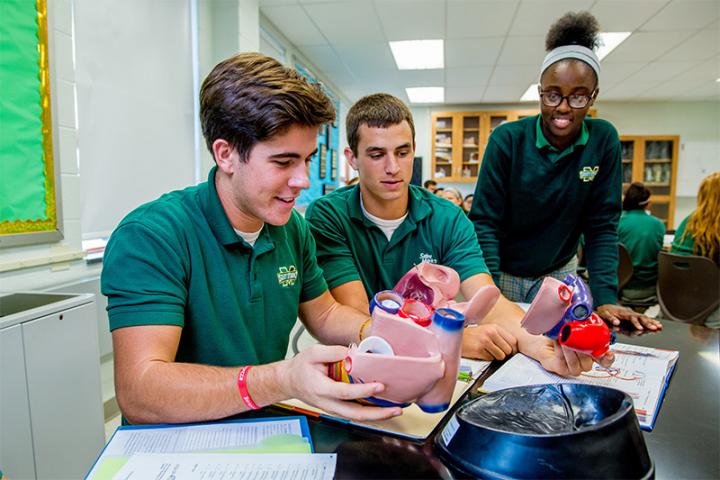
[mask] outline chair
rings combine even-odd
[[[619,254],[618,273],[618,290],[621,291],[633,276],[633,263],[629,252],[625,246],[621,243],[618,243]]]
[[[712,312],[720,306],[720,268],[710,259],[700,256],[687,256],[661,252],[658,257],[659,269],[658,275],[657,294],[659,302],[663,315],[672,320],[695,324],[702,324]]]

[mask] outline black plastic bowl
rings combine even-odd
[[[464,405],[453,415],[435,440],[436,447],[443,458],[460,470],[475,477],[496,479],[515,478],[654,478],[654,465],[649,456],[630,396],[618,390],[591,385],[575,384],[536,385],[506,389],[487,394]]]

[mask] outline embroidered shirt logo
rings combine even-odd
[[[420,260],[421,264],[423,262],[429,263],[436,264],[438,263],[436,259],[431,256],[433,255],[426,253],[422,253],[422,251],[419,255]]]
[[[288,266],[280,266],[277,275],[278,279],[278,283],[283,287],[287,287],[294,286],[296,282],[298,275],[297,268],[293,265]]]
[[[584,182],[589,182],[593,181],[599,170],[598,166],[593,167],[585,166],[579,172],[579,178]]]

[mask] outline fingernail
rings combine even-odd
[[[385,386],[382,384],[378,384],[375,389],[375,393],[380,393],[384,391],[385,390]]]
[[[397,409],[394,413],[393,411],[393,416],[400,416],[402,414],[402,410],[401,409]]]

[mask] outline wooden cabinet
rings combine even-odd
[[[678,161],[679,136],[621,136],[623,180],[623,193],[632,182],[642,182],[651,192],[651,213],[665,223],[667,229],[674,229],[673,224],[675,205],[677,165]]]
[[[490,134],[495,127],[504,122],[538,114],[538,110],[518,110],[513,111],[451,112],[436,112],[432,114],[432,178],[439,182],[453,182],[474,183],[478,175],[483,154]]]

